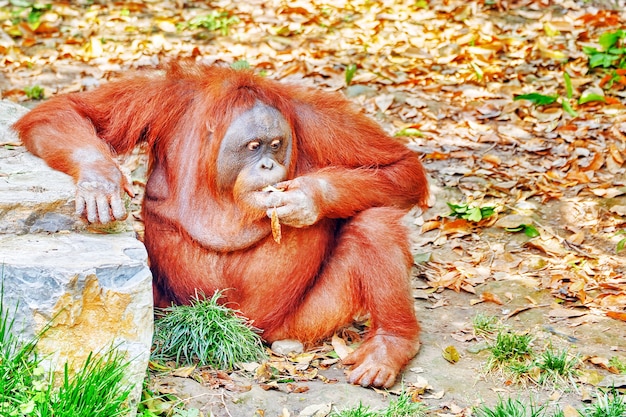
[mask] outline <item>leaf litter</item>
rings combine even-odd
[[[88,89],[128,71],[158,65],[171,59],[190,58],[209,63],[233,64],[244,61],[271,78],[341,91],[386,128],[422,154],[437,200],[433,207],[414,219],[420,230],[413,238],[416,266],[415,295],[432,302],[435,309],[447,303],[440,295],[444,289],[474,294],[472,303],[507,304],[511,297],[480,289],[484,283],[526,278],[550,293],[561,309],[576,316],[595,315],[626,322],[626,286],[623,233],[626,222],[626,72],[623,31],[626,24],[625,1],[524,0],[463,2],[459,0],[407,1],[300,1],[190,2],[153,0],[149,2],[73,2],[21,7],[19,2],[0,2],[0,92],[4,98],[32,105],[29,91],[41,86],[43,97]],[[333,347],[342,352],[350,346],[335,339],[311,357],[274,357],[266,364],[259,364],[253,373],[266,384],[283,379],[303,381],[319,378],[318,368],[337,360]],[[230,385],[228,376],[190,368],[189,373],[218,386]],[[450,216],[450,205],[474,209],[472,219]],[[491,216],[479,216],[478,207],[494,207]],[[609,370],[602,357],[590,362]],[[536,308],[531,298],[525,308]]]

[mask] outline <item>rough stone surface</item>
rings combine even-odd
[[[42,160],[31,155],[22,147],[8,126],[27,110],[10,102],[0,101],[0,213],[0,259],[4,289],[4,300],[11,313],[15,312],[14,331],[25,339],[31,338],[49,325],[39,340],[38,350],[55,373],[61,374],[67,362],[72,370],[80,368],[90,353],[105,353],[113,347],[123,353],[132,362],[126,380],[135,387],[131,401],[135,402],[139,400],[150,352],[153,328],[151,274],[147,265],[147,254],[144,246],[131,233],[101,234],[90,233],[74,213],[74,185],[71,178],[46,166]]]
[[[0,233],[7,234],[21,234],[45,232],[50,233],[84,229],[84,224],[74,215],[74,187],[72,178],[50,168],[38,158],[27,152],[24,147],[20,146],[12,149],[3,149],[0,153],[0,224]]]
[[[16,135],[10,128],[11,124],[17,120],[20,117],[29,111],[24,107],[7,100],[0,100],[0,145],[11,144],[11,143],[15,144],[19,141]]]

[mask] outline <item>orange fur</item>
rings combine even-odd
[[[425,206],[428,196],[427,180],[417,155],[389,135],[339,95],[280,83],[242,71],[191,64],[173,64],[166,74],[154,73],[140,74],[104,85],[92,91],[56,97],[40,105],[13,125],[28,148],[55,168],[72,175],[77,181],[89,173],[116,182],[114,156],[127,153],[140,142],[147,142],[151,155],[151,173],[144,202],[145,240],[154,276],[155,303],[163,307],[171,302],[186,303],[199,289],[207,295],[218,289],[226,289],[224,302],[239,309],[263,331],[263,337],[269,341],[290,337],[312,343],[326,337],[361,314],[371,315],[372,334],[346,362],[354,366],[349,381],[365,385],[390,386],[401,369],[417,352],[419,326],[414,313],[409,282],[412,263],[406,231],[399,220],[412,205]],[[283,227],[281,245],[271,239],[270,219],[248,214],[236,201],[235,193],[219,193],[216,186],[216,159],[222,137],[232,120],[259,100],[279,110],[292,127],[293,145],[287,178],[310,176],[322,179],[330,188],[313,196],[323,217],[314,225],[303,228]],[[87,150],[100,156],[83,160],[75,157],[75,150]]]

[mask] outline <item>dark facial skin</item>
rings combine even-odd
[[[285,180],[291,151],[291,130],[287,122],[279,111],[258,101],[254,107],[246,111],[233,120],[222,141],[217,159],[218,187],[222,190],[232,189],[236,184],[240,191],[258,191],[267,186]]]

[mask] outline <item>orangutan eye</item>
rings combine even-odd
[[[280,148],[281,144],[281,141],[278,139],[274,139],[270,144],[270,146],[272,150],[276,150]]]
[[[248,142],[247,148],[252,151],[256,151],[260,147],[260,143],[257,141],[253,141],[249,143]]]

